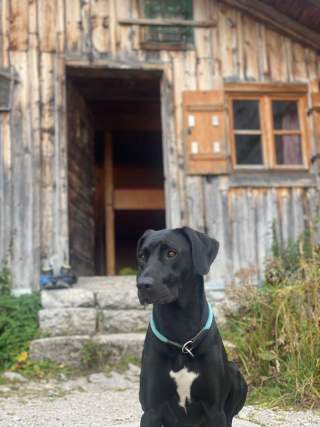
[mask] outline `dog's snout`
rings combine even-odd
[[[141,277],[143,278],[139,278],[137,282],[137,286],[139,290],[148,290],[152,288],[154,284],[154,282],[153,278],[149,277]]]

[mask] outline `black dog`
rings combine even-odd
[[[231,427],[233,418],[243,406],[246,398],[247,386],[241,374],[235,365],[228,361],[224,347],[205,295],[203,277],[208,271],[217,254],[219,245],[217,241],[187,227],[177,229],[155,231],[148,229],[139,240],[137,250],[139,267],[137,278],[138,296],[141,304],[153,304],[153,311],[144,346],[140,382],[140,400],[144,413],[142,417],[140,427],[179,427],[186,426],[209,427]]]

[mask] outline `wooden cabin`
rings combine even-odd
[[[17,294],[37,289],[41,260],[54,258],[58,263],[70,262],[77,274],[83,276],[120,274],[127,267],[135,268],[135,245],[138,237],[147,228],[190,226],[216,237],[221,243],[220,253],[207,279],[211,286],[219,289],[243,273],[256,282],[261,278],[265,258],[272,245],[272,224],[276,223],[283,240],[297,239],[302,231],[319,217],[320,75],[320,1],[314,0],[1,0],[0,8],[0,264],[6,263],[12,271],[13,291]]]

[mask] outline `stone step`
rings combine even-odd
[[[108,277],[97,277],[79,278],[78,282],[73,288],[67,289],[47,290],[41,291],[42,306],[45,308],[57,308],[66,307],[70,308],[83,307],[97,307],[101,309],[143,309],[138,300],[134,277],[130,276],[124,276],[122,277],[114,276]]]
[[[75,285],[74,289],[85,289],[93,292],[96,298],[96,304],[103,309],[109,308],[114,309],[140,309],[144,308],[140,304],[137,296],[136,281],[135,276],[101,276],[96,277],[80,277],[77,284]]]
[[[60,364],[64,364],[79,368],[84,364],[84,360],[90,356],[90,352],[99,358],[99,363],[112,364],[119,362],[123,357],[134,357],[140,359],[142,351],[145,333],[130,333],[126,334],[95,335],[91,337],[87,335],[77,336],[67,336],[43,338],[32,341],[30,345],[29,356],[32,361],[50,361]]]
[[[132,310],[134,309],[123,310],[103,309],[87,307],[89,308],[78,307],[74,308],[64,307],[58,308],[46,308],[39,311],[39,325],[42,333],[48,336],[88,335],[94,335],[98,333],[125,333],[146,331],[149,321],[150,313],[150,309],[146,310]]]

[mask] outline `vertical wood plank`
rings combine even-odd
[[[57,7],[57,0],[41,0],[37,2],[38,6],[39,39],[40,45],[39,47],[42,52],[53,52],[56,50],[57,36],[57,16],[58,12]]]
[[[116,49],[117,51],[116,44],[116,35],[117,15],[116,0],[109,0],[109,10],[110,18],[109,25],[110,45],[111,53],[116,56]]]
[[[243,39],[244,69],[244,73],[246,81],[255,81],[259,80],[259,65],[258,60],[259,56],[258,45],[259,34],[258,29],[258,24],[253,20],[247,16],[243,16]]]
[[[184,168],[183,122],[182,117],[183,117],[182,106],[182,93],[184,89],[184,83],[183,79],[184,73],[184,62],[181,52],[172,54],[173,62],[173,81],[174,101],[173,112],[175,124],[175,142],[177,153],[177,163],[176,167],[177,173],[177,189],[180,194],[180,218],[179,223],[182,224],[187,225],[187,217],[186,194]]]
[[[117,25],[117,35],[116,41],[120,57],[128,57],[131,51],[131,41],[132,37],[131,36],[132,30],[131,26],[125,26]],[[123,0],[120,2],[116,2],[116,13],[119,19],[125,19],[131,17],[131,0]]]
[[[54,175],[54,119],[54,54],[45,52],[40,54],[40,94],[41,92],[40,107],[41,114],[40,118],[41,128],[40,134],[41,148],[41,240],[41,256],[48,258],[54,256],[54,241],[53,237],[54,223],[53,224],[54,216],[54,194],[56,185]]]
[[[271,30],[266,30],[266,36],[267,50],[269,65],[270,77],[273,82],[286,81],[287,79],[287,75],[286,64],[283,60],[285,57],[283,41],[283,37],[277,33]]]
[[[0,25],[1,43],[1,49],[0,56],[1,54],[0,61],[2,66],[5,67],[10,67],[9,46],[10,43],[9,40],[10,15],[9,0],[2,0],[1,21],[0,20],[1,26]]]
[[[98,54],[108,53],[110,50],[110,20],[115,18],[110,16],[110,12],[112,0],[98,0],[93,2],[91,6],[91,15],[92,37],[92,46]]]
[[[56,10],[57,12],[56,23],[56,27],[57,37],[56,46],[57,52],[65,54],[66,45],[65,47],[66,35],[66,27],[65,4],[65,0],[56,0],[57,4]]]
[[[292,43],[292,51],[293,71],[293,75],[295,80],[298,81],[306,81],[307,79],[307,74],[305,58],[305,50],[303,46],[298,43]]]
[[[201,232],[205,230],[204,211],[204,203],[203,192],[202,177],[198,176],[186,176],[185,180],[186,188],[186,198],[188,213],[188,224]],[[183,78],[183,90],[196,90],[197,86],[196,52],[192,51],[187,51],[182,57],[184,73]],[[184,126],[183,119],[180,122],[180,133],[181,143],[183,147],[183,152],[185,156],[186,146],[185,148]],[[183,102],[181,98],[180,104],[183,109]]]
[[[26,51],[28,48],[28,10],[29,0],[10,0],[10,31],[8,32],[9,38],[9,49],[13,51]]]
[[[12,195],[12,211],[11,211],[14,234],[12,241],[12,266],[13,292],[18,294],[22,292],[30,292],[33,288],[33,263],[34,259],[33,236],[33,206],[34,198],[33,175],[33,160],[32,156],[33,152],[30,121],[30,109],[28,91],[28,58],[26,52],[18,51],[13,51],[11,54],[11,59],[20,76],[20,82],[15,92],[13,113],[11,118],[12,136],[14,143],[12,154],[12,172],[13,176]]]
[[[264,25],[260,24],[258,24],[259,32],[258,46],[259,52],[259,64],[260,76],[260,80],[265,81],[263,80],[268,80],[270,76],[270,71],[268,57],[268,53],[266,37],[266,29]]]
[[[174,228],[181,225],[181,206],[180,193],[181,189],[178,184],[180,176],[178,151],[176,143],[175,112],[173,86],[173,66],[171,62],[165,67],[161,84],[161,113],[162,137],[164,164],[165,188],[166,199],[165,201],[166,209],[166,226]]]
[[[313,80],[319,78],[320,78],[320,72],[318,72],[318,66],[317,55],[315,51],[311,49],[305,49],[306,59],[306,63],[308,78],[309,80]]]
[[[65,0],[66,25],[66,49],[69,54],[80,54],[81,50],[81,5],[80,0],[75,0],[71,1]]]
[[[105,222],[106,233],[105,237],[106,245],[106,275],[114,275],[116,270],[115,251],[115,224],[114,217],[113,196],[114,192],[113,183],[113,156],[112,137],[111,133],[106,133],[104,142],[105,144],[105,157],[104,162],[105,184],[105,200],[106,218]]]
[[[33,185],[33,249],[34,253],[33,262],[33,275],[34,287],[36,290],[39,284],[40,262],[40,235],[41,213],[41,205],[40,201],[41,191],[41,158],[40,131],[40,92],[39,53],[39,44],[38,35],[35,31],[29,34],[28,68],[30,115],[30,124],[32,139]],[[29,24],[29,28],[36,28],[36,5],[30,6]]]
[[[56,255],[61,266],[63,262],[69,262],[69,235],[68,212],[68,166],[67,155],[68,149],[67,142],[67,122],[66,93],[65,61],[63,55],[55,55],[54,60],[54,116],[55,132],[54,136],[55,164],[55,173],[56,187],[54,207],[54,246]]]
[[[222,26],[218,25],[211,29],[211,55],[213,63],[213,70],[214,78],[222,76],[222,58],[221,35],[221,27]],[[211,19],[213,19],[218,22],[219,18],[219,5],[215,2],[209,2],[209,11]]]
[[[219,25],[219,32],[221,47],[221,57],[222,73],[224,78],[229,79],[235,79],[237,76],[237,67],[236,60],[238,52],[237,51],[236,26],[237,28],[236,19],[236,11],[221,4],[220,3],[219,10]]]
[[[212,40],[211,28],[206,29],[196,28],[194,30],[195,46],[197,55],[196,62],[197,68],[196,72],[197,76],[197,88],[200,90],[207,90],[212,89],[213,83],[213,61],[211,56],[212,48],[211,44]],[[199,21],[203,20],[208,19],[208,12],[210,15],[209,0],[202,0],[195,3],[194,12],[194,19]]]

